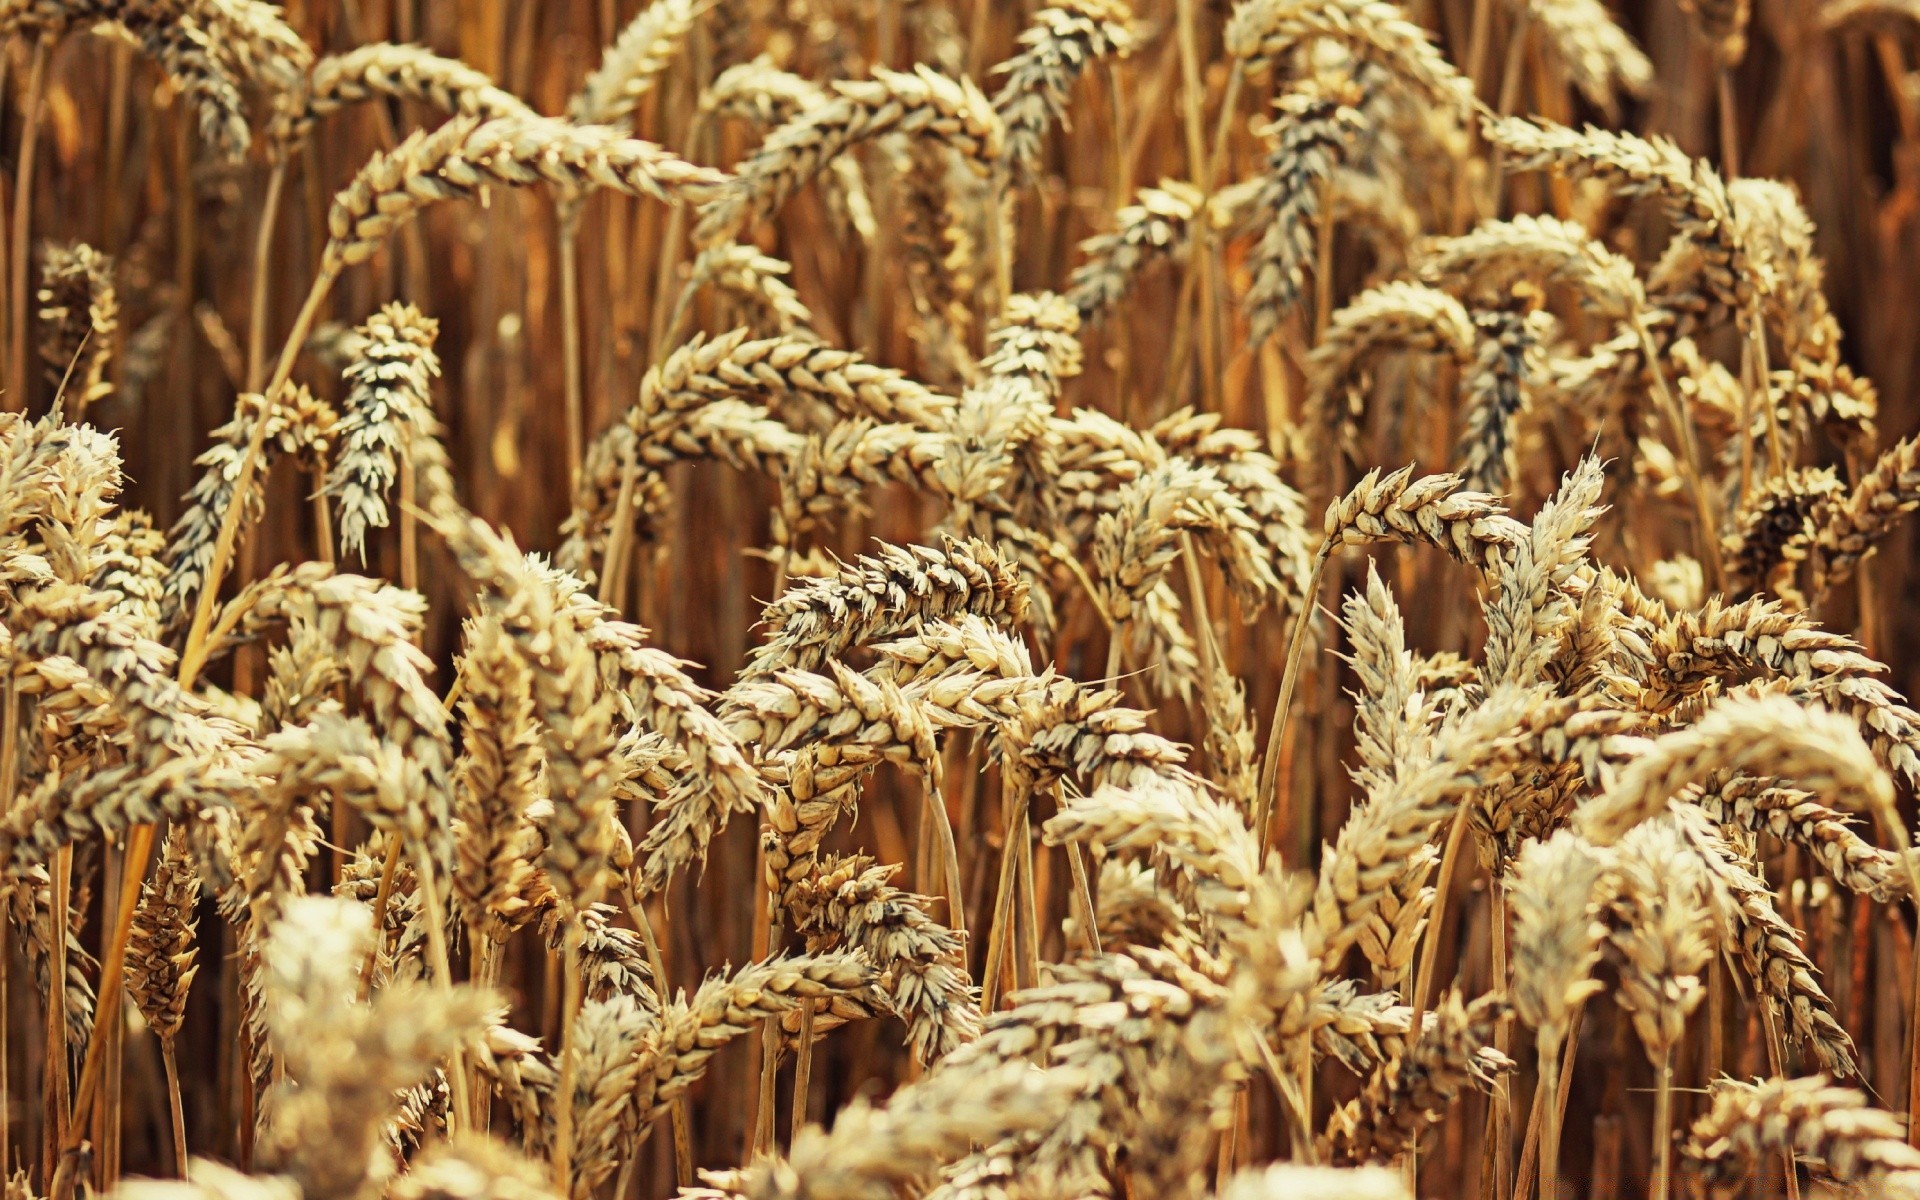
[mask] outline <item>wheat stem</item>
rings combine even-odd
[[[468,981],[476,985],[490,987],[495,985],[500,967],[499,950],[502,944],[493,937],[474,930],[469,937]],[[477,1063],[470,1073],[470,1089],[473,1100],[473,1109],[470,1115],[471,1127],[483,1133],[487,1132],[491,1124],[492,1093],[490,1084]]]
[[[1658,404],[1679,446],[1683,478],[1695,511],[1696,556],[1707,570],[1710,591],[1724,592],[1726,579],[1717,524],[1701,470],[1699,452],[1692,421],[1668,384],[1658,351],[1642,314],[1636,310],[1631,318],[1645,357]]]
[[[1532,6],[1520,5],[1508,45],[1497,102],[1499,115],[1505,116],[1511,113],[1518,102],[1526,58],[1527,41],[1531,26]],[[1491,169],[1492,211],[1496,217],[1502,209],[1506,183],[1505,156],[1503,149],[1495,147]]]
[[[10,945],[11,922],[0,922],[0,1164],[11,1163],[11,1076],[8,1057],[9,1021]],[[18,783],[20,702],[18,677],[9,673],[4,698],[4,716],[0,720],[0,813],[12,812]]]
[[[1336,221],[1334,201],[1334,176],[1330,172],[1320,181],[1319,220],[1316,232],[1316,252],[1314,290],[1314,341],[1317,346],[1324,342],[1332,315],[1333,297],[1333,258]]]
[[[373,945],[362,967],[360,986],[360,998],[364,1001],[370,994],[378,961],[385,943],[386,919],[403,850],[403,843],[397,836],[388,841],[373,906]]]
[[[1549,1054],[1543,1060],[1536,1102],[1542,1109],[1542,1130],[1539,1163],[1539,1200],[1557,1200],[1558,1166],[1560,1145],[1561,1117],[1557,1101],[1560,1079],[1564,1072],[1558,1054]]]
[[[1435,880],[1433,906],[1423,935],[1420,961],[1411,1000],[1412,1015],[1411,1026],[1417,1036],[1422,1016],[1430,999],[1454,872],[1462,855],[1470,805],[1461,802],[1455,812]]]
[[[1011,937],[1017,856],[1015,839],[1024,836],[1026,830],[1025,811],[1028,799],[1024,788],[1003,788],[1002,801],[1006,809],[1001,863],[994,906],[994,917],[982,979],[982,1012],[989,1014],[996,1011],[1001,993],[1001,982]]]
[[[1183,81],[1183,116],[1189,174],[1204,198],[1211,195],[1212,185],[1204,132],[1204,82],[1199,61],[1197,0],[1177,0],[1178,47]],[[1195,269],[1200,315],[1200,354],[1205,411],[1220,412],[1219,378],[1220,320],[1214,283],[1213,239],[1207,220],[1196,222]]]
[[[61,1145],[67,1134],[69,1118],[69,1069],[66,1024],[66,988],[72,848],[64,845],[55,853],[50,881],[48,974],[49,990],[45,1016],[47,1021],[45,1063],[47,1086],[46,1093],[51,1109],[47,1123],[49,1158],[54,1147]],[[76,1131],[89,1126],[85,1116],[72,1122]],[[93,1041],[103,1039],[104,1030],[96,1030]]]
[[[1916,909],[1920,913],[1920,864],[1915,864],[1911,842],[1902,819],[1893,804],[1890,793],[1883,797],[1877,797],[1872,806],[1874,815],[1903,866],[1910,891],[1909,895]],[[1920,1018],[1909,1023],[1914,1027],[1910,1030],[1908,1092],[1909,1097],[1920,1095]],[[1920,951],[1911,955],[1912,991],[1915,1002],[1914,1012],[1920,1015]],[[1909,1145],[1920,1149],[1920,1122],[1910,1122],[1907,1134]]]
[[[0,1162],[12,1162],[11,1151],[12,1146],[11,1121],[10,1021],[0,1019]],[[0,922],[0,1014],[9,1014],[11,998],[11,927],[9,922]]]
[[[1083,939],[1088,950],[1095,954],[1103,953],[1098,927],[1098,912],[1089,877],[1079,844],[1075,842],[1068,842],[1066,847],[1074,891],[1074,899],[1079,910],[1079,918],[1084,924]]]
[[[338,565],[334,545],[335,537],[331,509],[324,491],[327,472],[324,464],[315,463],[312,473],[314,481],[309,503],[313,513],[317,559],[330,566]]]
[[[262,399],[261,410],[246,447],[221,521],[212,556],[195,605],[194,614],[180,662],[180,682],[190,689],[206,659],[207,635],[222,580],[233,555],[246,496],[250,494],[253,477],[258,471],[275,398],[289,378],[300,348],[336,276],[325,269],[316,278],[297,318]]]
[[[1232,125],[1245,84],[1245,62],[1237,57],[1233,62],[1215,126],[1214,138],[1208,157],[1208,180],[1217,179],[1227,155]],[[1119,193],[1123,198],[1131,194],[1131,188]]]
[[[748,1143],[749,1162],[774,1151],[775,1140],[777,1075],[781,1056],[782,1027],[779,1018],[769,1017],[763,1021],[761,1032],[761,1060],[757,1088],[753,1134]]]
[[[432,853],[423,839],[415,842],[415,865],[423,910],[425,914],[431,964],[437,986],[443,994],[451,996],[453,989],[450,953]],[[449,1134],[456,1134],[471,1121],[471,1103],[464,1063],[464,1049],[455,1046],[446,1070],[452,1094],[447,1118]]]
[[[1543,1040],[1540,1057],[1540,1075],[1532,1107],[1513,1194],[1515,1200],[1533,1200],[1537,1183],[1540,1190],[1540,1200],[1551,1200],[1557,1181],[1561,1113],[1571,1087],[1573,1061],[1576,1057],[1585,1012],[1582,1006],[1574,1008],[1556,1044]]]
[[[1270,843],[1272,818],[1277,801],[1280,755],[1293,693],[1308,634],[1308,624],[1324,571],[1333,549],[1332,543],[1322,545],[1302,594],[1301,606],[1291,631],[1280,686],[1264,752],[1259,788],[1259,800],[1253,829],[1263,848]]]
[[[0,1164],[11,1163],[11,1076],[8,1057],[8,1044],[10,1020],[8,985],[10,981],[10,922],[0,922]],[[20,702],[18,677],[9,673],[4,696],[4,715],[0,719],[0,814],[13,811],[18,781]]]
[[[639,470],[637,451],[630,449],[623,459],[620,483],[607,536],[597,595],[602,604],[614,604],[620,591],[619,582],[627,577],[626,556],[628,547],[633,535],[635,499]]]
[[[1738,113],[1735,99],[1732,67],[1722,62],[1716,73],[1716,87],[1722,171],[1728,181],[1739,179],[1741,172],[1741,159],[1738,130]]]
[[[422,591],[419,560],[419,535],[418,478],[414,469],[413,456],[409,444],[403,443],[400,454],[401,466],[398,479],[400,516],[399,521],[401,586],[406,590],[418,593]]]
[[[48,62],[54,42],[53,35],[44,33],[35,43],[30,66],[18,162],[14,173],[15,190],[11,237],[10,337],[5,410],[25,412],[27,405],[30,313],[28,299],[28,281],[30,262],[30,239],[35,169]]]
[[[119,905],[111,937],[101,958],[101,981],[97,991],[94,1021],[78,1087],[74,1094],[72,1119],[61,1145],[61,1160],[52,1194],[56,1200],[70,1200],[84,1135],[106,1063],[104,1025],[107,1013],[118,1013],[124,981],[126,951],[145,870],[151,856],[155,827],[144,823],[129,830]]]
[[[789,1145],[807,1123],[807,1113],[810,1090],[816,1008],[815,1001],[807,1000],[801,1004],[801,1016],[796,1049],[790,1120]]]
[[[1502,1087],[1494,1092],[1489,1105],[1489,1139],[1492,1149],[1491,1180],[1483,1186],[1483,1195],[1490,1184],[1497,1200],[1503,1200],[1509,1193],[1513,1171],[1514,1139],[1517,1116],[1510,1091]],[[1502,879],[1496,876],[1491,887],[1490,921],[1491,971],[1493,990],[1505,994],[1511,989],[1507,889]],[[1504,1054],[1511,1050],[1512,1023],[1501,1022],[1496,1030],[1495,1049]]]
[[[770,1017],[760,1023],[761,1058],[753,1114],[752,1130],[746,1146],[745,1166],[761,1155],[771,1152],[775,1135],[775,1096],[781,1047],[782,1028],[779,1019]],[[753,955],[755,961],[763,961],[777,952],[782,938],[780,898],[767,865],[767,841],[762,837],[757,854],[755,891],[766,888],[758,903]]]
[[[1785,1077],[1787,1070],[1784,1040],[1772,1003],[1761,1003],[1758,1008],[1766,1037],[1770,1071],[1774,1076]],[[1792,1148],[1784,1148],[1780,1156],[1784,1172],[1785,1200],[1802,1200],[1797,1167]]]
[[[103,202],[100,242],[102,248],[114,253],[121,246],[120,231],[127,149],[128,103],[134,52],[132,45],[119,44],[113,48],[106,103],[107,123],[104,154]],[[4,74],[0,72],[0,86],[4,86]]]
[[[956,932],[965,935],[966,917],[956,838],[939,783],[938,758],[930,764],[931,774],[925,792],[925,802],[928,813],[933,820],[941,856],[943,888],[947,901],[949,926]]]
[[[630,885],[625,890],[629,915],[640,934],[654,978],[655,991],[663,1000],[672,994],[666,962],[644,903],[634,895]],[[694,1175],[687,1098],[683,1095],[675,1098],[670,1112],[678,1186],[684,1188],[692,1186]],[[625,1191],[620,1189],[615,1196],[625,1196]]]
[[[1468,55],[1464,73],[1477,92],[1491,47],[1492,37],[1492,0],[1474,0],[1470,23],[1468,43]]]
[[[162,1039],[161,1052],[167,1087],[175,1171],[177,1178],[186,1179],[188,1156],[183,1101],[173,1038]]]
[[[1038,951],[1039,921],[1036,891],[1034,841],[1031,832],[1031,799],[1021,805],[1017,840],[1016,879],[1017,903],[1013,931],[1019,943],[1020,954],[1015,967],[1024,967],[1024,973],[1016,971],[1016,981],[1023,987],[1037,987],[1040,980],[1040,961]]]
[[[1786,474],[1785,445],[1775,406],[1772,400],[1770,360],[1766,337],[1765,321],[1757,295],[1748,318],[1748,344],[1754,361],[1757,389],[1766,420],[1767,430],[1767,446],[1770,482],[1781,478]],[[1750,434],[1742,438],[1743,443],[1751,442]],[[1743,428],[1751,431],[1750,423]]]
[[[581,466],[585,426],[582,371],[582,345],[580,322],[580,289],[578,265],[578,231],[581,206],[579,200],[563,199],[558,238],[559,279],[560,284],[564,387],[565,455],[566,478],[571,481],[577,477]]]
[[[1653,1116],[1654,1153],[1655,1157],[1654,1173],[1650,1191],[1650,1200],[1668,1200],[1671,1188],[1672,1146],[1671,1114],[1673,1083],[1673,1049],[1669,1046],[1664,1048],[1657,1072]]]
[[[576,1018],[581,1001],[580,930],[578,920],[570,920],[564,939],[562,954],[563,987],[561,1021],[561,1052],[556,1097],[555,1138],[552,1154],[552,1170],[557,1192],[562,1198],[573,1195],[573,1167],[572,1150],[574,1119],[573,1095],[577,1071]]]
[[[685,239],[687,216],[684,206],[676,205],[669,211],[666,228],[658,247],[658,261],[649,317],[648,360],[657,363],[668,352],[667,325],[672,306],[671,299],[676,290],[674,278],[680,264],[680,257]],[[708,128],[706,113],[697,110],[688,122],[685,141],[689,155],[698,153]]]
[[[18,677],[10,674],[6,683],[3,706],[0,710],[0,813],[12,811],[17,792],[19,770],[20,694]]]

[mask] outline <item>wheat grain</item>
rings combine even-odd
[[[1384,1065],[1370,1080],[1360,1097],[1331,1116],[1326,1136],[1328,1152],[1338,1161],[1350,1163],[1387,1162],[1417,1148],[1424,1132],[1443,1115],[1465,1085],[1476,1081],[1491,1087],[1493,1078],[1488,1069],[1509,1069],[1512,1064],[1480,1058],[1494,1026],[1508,1014],[1509,1006],[1501,997],[1482,997],[1466,1007],[1456,992],[1436,1006],[1433,1027],[1423,1031],[1404,1055]]]
[[[1354,1168],[1316,1167],[1283,1163],[1240,1171],[1228,1180],[1222,1192],[1223,1200],[1384,1200],[1405,1200],[1410,1194],[1401,1175],[1385,1167],[1369,1166]]]
[[[1329,0],[1309,5],[1290,5],[1274,0],[1243,0],[1235,8],[1224,34],[1227,52],[1250,70],[1261,70],[1303,44],[1319,38],[1336,42],[1358,58],[1377,61],[1393,76],[1424,91],[1431,101],[1466,115],[1474,107],[1473,86],[1447,61],[1422,28],[1410,21],[1401,7],[1383,0]]]
[[[97,999],[91,976],[95,963],[78,940],[80,931],[69,926],[63,937],[57,937],[54,927],[52,878],[46,867],[36,867],[11,883],[8,898],[8,917],[13,927],[21,931],[23,956],[37,988],[50,997],[54,994],[55,948],[64,942],[66,949],[61,992],[63,999],[62,1018],[71,1054],[83,1054],[90,1040]]]
[[[367,530],[388,526],[388,495],[403,466],[407,445],[414,437],[431,436],[433,420],[430,396],[431,379],[440,373],[433,347],[439,325],[408,305],[388,305],[356,331],[365,344],[344,375],[349,388],[337,434],[342,447],[327,478],[326,492],[336,498],[341,548],[365,561]]]
[[[321,432],[301,417],[316,412],[297,392],[269,406],[256,394],[242,394],[231,420],[211,431],[214,444],[193,461],[205,470],[186,496],[186,505],[169,532],[165,558],[168,570],[161,608],[166,629],[178,629],[189,620],[215,556],[222,515],[232,504],[239,504],[241,530],[257,521],[264,506],[265,470],[254,471],[245,494],[236,497],[247,449],[255,433],[255,423],[265,420],[262,467],[269,466],[278,457],[312,444]]]
[[[1249,516],[1212,471],[1175,460],[1128,486],[1116,501],[1116,511],[1102,516],[1096,531],[1093,556],[1096,578],[1105,585],[1104,610],[1123,631],[1178,556],[1182,533],[1198,533],[1212,546],[1247,608],[1257,611],[1267,594],[1278,586]]]
[[[1496,495],[1506,491],[1516,472],[1520,419],[1525,412],[1542,369],[1542,349],[1552,322],[1543,313],[1506,310],[1473,314],[1478,337],[1473,366],[1465,379],[1469,402],[1460,440],[1460,473],[1467,487]]]
[[[460,60],[439,56],[420,46],[375,42],[320,59],[300,86],[278,96],[267,133],[274,153],[286,156],[306,140],[319,120],[352,104],[376,97],[406,98],[431,105],[449,114],[493,118],[532,115],[532,110],[521,100],[497,86],[489,76]]]
[[[1859,477],[1843,502],[1832,506],[1813,534],[1818,586],[1823,590],[1839,586],[1853,575],[1860,560],[1870,551],[1875,542],[1887,536],[1900,517],[1920,506],[1920,439],[1907,438],[1882,454],[1871,468]]]
[[[1299,492],[1285,480],[1278,462],[1262,448],[1256,436],[1245,430],[1222,426],[1217,416],[1176,409],[1154,425],[1150,434],[1169,455],[1186,458],[1198,466],[1211,468],[1256,522],[1287,611],[1298,611],[1312,570],[1305,520],[1305,504]]]
[[[191,8],[206,22],[216,54],[229,63],[236,72],[277,96],[295,86],[306,75],[313,61],[313,51],[288,24],[278,6],[259,0],[198,0]]]
[[[804,112],[830,103],[828,89],[777,67],[764,55],[721,72],[700,96],[700,113],[749,121],[763,128],[781,126]],[[878,230],[864,173],[855,155],[842,153],[828,163],[832,186],[828,198],[844,228],[850,228],[864,242],[871,243]]]
[[[1749,977],[1785,1015],[1789,1039],[1808,1043],[1825,1069],[1843,1077],[1857,1073],[1853,1041],[1839,1021],[1819,981],[1817,971],[1805,952],[1799,932],[1778,913],[1767,884],[1737,857],[1717,831],[1707,827],[1701,815],[1677,805],[1673,819],[1697,850],[1709,876],[1716,914],[1722,926],[1721,941],[1737,948],[1737,959]]]
[[[47,246],[43,255],[38,317],[45,325],[38,351],[53,383],[66,385],[61,394],[64,408],[78,421],[90,406],[112,394],[112,386],[105,376],[118,332],[118,306],[113,259],[82,242],[66,246]]]
[[[1705,998],[1705,986],[1699,977],[1711,959],[1710,928],[1706,875],[1679,831],[1664,823],[1643,823],[1621,841],[1612,863],[1614,875],[1613,925],[1609,942],[1622,961],[1620,1003],[1629,1013],[1646,1052],[1657,1068],[1683,1037],[1687,1020]]]
[[[1740,771],[1780,777],[1800,783],[1815,793],[1859,795],[1862,806],[1872,809],[1891,803],[1892,788],[1853,723],[1832,713],[1802,707],[1783,697],[1731,698],[1715,703],[1696,723],[1657,739],[1645,755],[1626,766],[1615,786],[1580,809],[1574,821],[1584,835],[1605,845],[1615,842],[1631,828],[1657,814],[1688,784],[1701,782],[1716,771]]]
[[[1653,63],[1599,0],[1531,0],[1525,8],[1537,25],[1558,66],[1588,102],[1600,110],[1611,124],[1617,120],[1622,99],[1646,96],[1654,76]]]
[[[1192,226],[1204,204],[1198,191],[1179,181],[1169,180],[1156,187],[1140,189],[1135,204],[1120,209],[1114,216],[1115,230],[1088,239],[1080,246],[1085,261],[1073,272],[1066,296],[1079,312],[1084,323],[1090,324],[1114,310],[1134,280],[1154,258],[1183,256]]]
[[[1767,833],[1779,840],[1799,843],[1839,884],[1884,903],[1893,902],[1910,890],[1909,880],[1894,853],[1875,847],[1853,830],[1850,817],[1823,804],[1807,792],[1749,776],[1729,776],[1716,783],[1709,783],[1693,800],[1722,826]]]
[[[265,986],[268,1029],[286,1076],[270,1098],[271,1115],[262,1139],[262,1157],[286,1167],[307,1197],[356,1197],[374,1194],[392,1168],[379,1141],[382,1120],[396,1092],[422,1082],[437,1062],[476,1035],[497,1002],[490,994],[466,987],[444,992],[392,983],[370,1005],[353,1003],[354,977],[372,941],[371,918],[364,907],[349,901],[308,897],[293,902],[268,937]]]
[[[1814,523],[1845,490],[1830,469],[1803,469],[1769,480],[1751,496],[1736,531],[1729,531],[1723,538],[1730,588],[1746,592],[1768,591],[1797,600],[1799,592],[1790,579],[1793,566],[1807,557],[1809,543],[1814,536]]]
[[[721,244],[703,249],[694,261],[667,323],[668,330],[681,331],[694,297],[703,287],[713,286],[751,305],[760,318],[754,327],[761,336],[807,336],[814,322],[814,316],[785,278],[791,270],[788,264],[764,254],[753,245]],[[669,343],[678,339],[669,335]]]
[[[568,103],[567,118],[576,124],[629,128],[635,111],[685,42],[704,8],[700,0],[655,0],[640,11],[607,46],[599,64]]]
[[[1920,876],[1896,792],[1920,785],[1920,718],[1901,694],[1900,556],[1862,568],[1920,499],[1905,397],[1898,336],[1903,147],[1917,117],[1888,0],[1752,25],[1745,0],[1684,0],[1699,56],[1642,54],[1643,5],[1521,0],[1417,14],[1385,0],[1168,0],[1135,22],[1122,0],[1038,4],[578,3],[449,24],[410,5],[280,10],[256,0],[0,0],[0,36],[21,39],[19,177],[6,253],[12,412],[0,418],[0,872],[19,947],[0,1070],[10,1200],[102,1194],[149,1200],[580,1200],[599,1195],[894,1197],[1424,1195],[1670,1194],[1676,1105],[1704,1185],[1920,1191],[1899,1123],[1798,1070],[1867,1075],[1892,1098],[1911,1006],[1893,914]],[[1649,97],[1702,97],[1721,119],[1711,160],[1647,132]],[[1773,102],[1796,77],[1784,34],[1849,30],[1806,106]],[[401,589],[326,565],[399,523]],[[246,344],[293,316],[273,382],[254,395]],[[274,216],[297,171],[318,228],[298,237]],[[596,188],[695,207],[661,220],[621,200],[582,220]],[[558,214],[558,252],[512,225],[544,205]],[[554,374],[569,394],[565,480],[555,468]],[[385,239],[443,198],[481,203],[417,223],[389,257]],[[1774,1081],[1708,1087],[1764,1052]],[[197,466],[178,451],[228,388]],[[447,926],[468,937],[467,986],[454,985]],[[1885,203],[1868,213],[1856,183],[1891,169]],[[152,1097],[141,1030],[159,1050],[167,1102]],[[363,323],[322,326],[335,286]],[[232,963],[217,987],[195,973],[217,944]],[[549,194],[499,208],[489,193],[533,184]],[[187,1161],[217,1147],[258,1175]],[[1800,145],[1842,168],[1810,180]],[[721,832],[751,813],[758,844]]]
[[[1827,1079],[1816,1076],[1801,1079],[1721,1080],[1714,1085],[1712,1110],[1695,1123],[1685,1153],[1708,1178],[1717,1182],[1736,1182],[1746,1177],[1763,1154],[1780,1151],[1819,1162],[1823,1175],[1843,1183],[1858,1182],[1877,1189],[1911,1185],[1920,1169],[1920,1154],[1905,1144],[1899,1119],[1867,1105],[1865,1095],[1855,1090],[1828,1086]]]
[[[1769,288],[1768,274],[1756,269],[1749,249],[1740,238],[1725,180],[1710,165],[1688,157],[1669,140],[1587,129],[1581,132],[1548,123],[1509,118],[1490,118],[1482,124],[1488,138],[1514,155],[1516,169],[1553,165],[1579,177],[1599,178],[1626,196],[1659,196],[1679,230],[1703,257],[1704,279],[1709,295],[1747,321],[1754,310],[1755,297]]]
[[[998,162],[1005,132],[997,114],[970,80],[955,81],[922,65],[910,74],[877,68],[870,80],[838,83],[827,103],[803,110],[768,137],[722,194],[704,208],[694,238],[703,246],[733,239],[750,221],[770,219],[790,196],[836,158],[859,143],[896,131],[939,140],[983,172]]]
[[[1376,469],[1328,507],[1323,524],[1323,558],[1335,547],[1383,542],[1433,545],[1468,564],[1482,564],[1528,535],[1526,527],[1508,516],[1503,505],[1489,496],[1466,489],[1459,477],[1446,474],[1414,478],[1411,466],[1383,475]]]
[[[647,1032],[638,1051],[641,1067],[639,1082],[631,1098],[639,1137],[665,1114],[670,1102],[704,1075],[715,1052],[727,1042],[748,1032],[768,1016],[776,1016],[809,1000],[867,989],[875,979],[873,966],[854,954],[826,953],[751,964],[731,976],[714,978],[703,984],[690,1000],[676,999],[662,1015],[659,1024]]]
[[[1365,381],[1356,377],[1360,362],[1375,352],[1391,350],[1448,355],[1460,364],[1471,360],[1475,343],[1474,327],[1466,309],[1444,292],[1413,283],[1394,281],[1369,290],[1332,314],[1324,335],[1314,348],[1309,363],[1311,395],[1308,404],[1309,435],[1323,438],[1334,421],[1333,408],[1338,391],[1346,390],[1338,428],[1342,444],[1355,443],[1364,408]]]
[[[301,1194],[297,1185],[287,1177],[246,1175],[210,1159],[195,1158],[188,1164],[186,1181],[134,1179],[121,1183],[115,1191],[131,1200],[296,1200]]]
[[[470,928],[497,940],[528,917],[533,871],[522,846],[522,822],[534,795],[540,762],[538,723],[533,703],[531,675],[495,619],[483,618],[470,625],[460,674],[465,683],[460,704],[464,723],[461,753],[455,767],[453,807],[455,862],[452,888]]]
[[[89,586],[108,597],[111,609],[129,614],[139,621],[149,637],[158,635],[165,567],[161,557],[166,541],[153,527],[151,517],[141,510],[122,510],[114,515],[112,528],[104,534],[93,556],[98,566]]]
[[[1601,883],[1610,866],[1611,855],[1565,830],[1544,841],[1531,843],[1521,850],[1508,891],[1514,925],[1513,1001],[1519,1017],[1538,1031],[1542,1062],[1555,1060],[1573,1012],[1604,985],[1591,978],[1607,928],[1596,919],[1605,899]]]
[[[1410,763],[1379,792],[1369,796],[1342,828],[1336,841],[1322,863],[1314,893],[1313,918],[1323,939],[1322,960],[1330,969],[1361,936],[1373,911],[1394,889],[1407,861],[1434,837],[1468,792],[1490,783],[1491,768],[1506,751],[1504,744],[1539,697],[1525,690],[1510,688],[1490,695],[1480,708],[1436,734],[1429,758]]]
[[[1837,712],[1849,714],[1895,776],[1910,783],[1920,776],[1920,759],[1913,748],[1920,743],[1920,719],[1889,686],[1875,676],[1885,673],[1882,665],[1865,656],[1851,639],[1819,628],[1808,616],[1785,611],[1778,603],[1761,598],[1730,606],[1713,599],[1698,613],[1679,613],[1667,619],[1649,643],[1644,657],[1646,684],[1638,702],[1648,711],[1663,712],[1685,699],[1698,695],[1714,680],[1731,685],[1742,680],[1774,678],[1787,681],[1795,695],[1812,697]]]
[[[1044,135],[1053,123],[1064,119],[1072,84],[1091,64],[1109,56],[1126,56],[1134,44],[1131,7],[1122,0],[1070,0],[1040,9],[1020,36],[1021,51],[994,69],[1007,78],[992,103],[1005,129],[1001,168],[1016,167],[1026,175],[1037,173]]]
[[[925,1080],[895,1093],[883,1108],[857,1102],[842,1112],[831,1133],[810,1126],[798,1134],[785,1162],[758,1166],[744,1182],[746,1195],[756,1200],[803,1196],[819,1200],[845,1200],[892,1195],[896,1186],[919,1180],[979,1143],[989,1143],[1044,1127],[1056,1118],[1077,1079],[1071,1071],[1039,1071],[1016,1061],[987,1072],[935,1072]]]
[[[574,912],[589,907],[603,893],[612,838],[609,827],[616,777],[609,767],[616,740],[613,730],[614,697],[599,681],[596,659],[584,649],[576,624],[558,610],[551,586],[506,539],[471,515],[453,510],[450,497],[436,500],[435,523],[456,554],[463,570],[486,590],[486,604],[519,652],[531,676],[553,809],[543,861],[549,885]]]
[[[198,969],[198,953],[194,942],[200,886],[186,837],[177,829],[169,831],[154,877],[142,886],[141,906],[135,913],[128,953],[127,991],[156,1035],[165,1042],[173,1042],[183,1021],[188,994]]]
[[[1260,189],[1252,204],[1264,223],[1251,265],[1253,280],[1242,302],[1255,343],[1266,338],[1299,300],[1307,264],[1313,255],[1320,222],[1332,220],[1332,214],[1321,210],[1333,173],[1346,162],[1367,131],[1363,95],[1350,84],[1324,88],[1306,85],[1281,97],[1276,103],[1277,116],[1266,132],[1272,143]]]
[[[164,816],[180,818],[221,796],[222,753],[238,738],[238,730],[208,719],[205,706],[179,687],[173,676],[173,655],[145,637],[138,618],[109,610],[106,597],[80,589],[55,586],[25,599],[25,613],[39,623],[15,641],[21,652],[40,659],[62,652],[102,685],[125,730],[122,764],[78,778],[62,779],[56,771],[42,778],[30,794],[20,797],[0,828],[6,871],[12,876],[48,861],[56,848],[86,836],[116,833],[131,825],[150,824]]]
[[[22,0],[0,15],[0,33],[10,38],[33,34],[54,39],[72,30],[90,28],[106,22],[118,23],[164,72],[174,87],[194,100],[201,137],[230,162],[244,157],[252,139],[237,76],[232,65],[234,47],[220,45],[228,30],[218,28],[220,12],[215,0],[176,4],[156,4],[133,0]]]
[[[406,1173],[394,1181],[390,1191],[396,1200],[547,1200],[554,1194],[539,1168],[500,1142],[480,1136],[467,1135],[438,1143],[412,1160]]]
[[[329,238],[320,269],[325,277],[371,257],[400,225],[434,202],[473,195],[490,184],[525,186],[546,183],[575,193],[598,187],[669,202],[698,201],[727,179],[721,172],[689,164],[660,148],[605,127],[574,125],[544,117],[514,116],[489,119],[456,117],[431,134],[417,133],[367,163],[347,187],[335,195],[327,217]]]

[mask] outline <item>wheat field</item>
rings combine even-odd
[[[1909,0],[585,0],[0,0],[0,895],[0,1172],[7,1200],[1004,1200],[1521,1200],[1920,1197],[1920,854],[1912,846],[1920,781],[1920,563],[1920,8]]]

